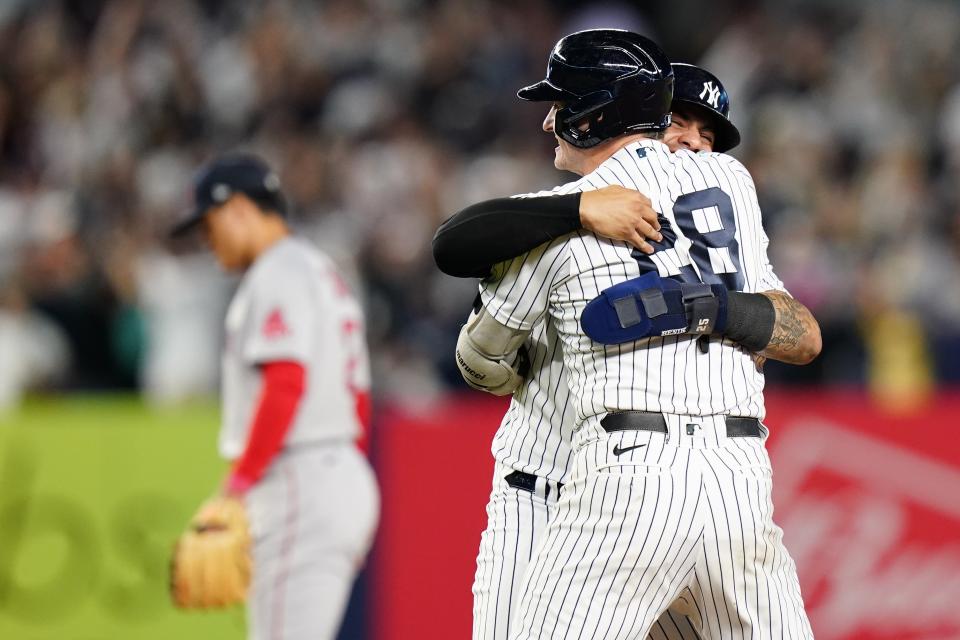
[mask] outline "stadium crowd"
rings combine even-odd
[[[339,260],[366,302],[377,392],[384,398],[426,399],[460,383],[450,354],[476,285],[439,274],[429,253],[432,232],[445,217],[475,200],[550,187],[571,179],[551,168],[553,140],[540,131],[541,107],[516,100],[515,89],[542,76],[545,54],[561,34],[590,26],[620,26],[651,34],[678,60],[700,63],[725,81],[744,142],[734,153],[754,175],[770,238],[771,260],[790,291],[813,310],[823,327],[824,353],[813,366],[797,369],[767,365],[771,382],[869,384],[881,392],[920,392],[938,382],[960,382],[960,59],[960,5],[946,0],[888,0],[840,3],[752,1],[623,3],[479,0],[261,0],[235,3],[207,0],[10,0],[0,7],[0,407],[11,404],[27,388],[88,389],[141,388],[154,401],[175,401],[215,389],[222,313],[233,282],[190,242],[171,244],[164,232],[188,205],[193,170],[215,152],[239,148],[256,151],[274,164],[295,207],[294,224]]]

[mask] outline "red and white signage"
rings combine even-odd
[[[771,396],[768,421],[775,435],[769,445],[774,467],[775,519],[785,532],[785,541],[798,566],[804,597],[816,637],[826,639],[948,640],[960,638],[960,396],[946,393],[920,410],[905,416],[881,411],[861,395],[831,393],[796,396]]]
[[[946,390],[910,415],[886,413],[861,392],[768,392],[769,447],[774,469],[775,519],[784,530],[786,543],[796,561],[807,607],[817,640],[960,640],[960,392]],[[470,637],[472,578],[492,469],[489,444],[506,405],[501,400],[470,392],[417,412],[390,410],[378,424],[375,453],[385,506],[373,567],[371,615],[377,640]]]

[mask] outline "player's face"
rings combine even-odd
[[[203,219],[203,228],[205,240],[223,268],[230,271],[244,269],[247,265],[247,243],[243,230],[244,226],[240,222],[236,204],[233,199],[224,204],[209,210]]]
[[[557,135],[555,131],[555,121],[557,110],[563,107],[563,103],[555,102],[552,106],[545,119],[542,126],[543,131],[553,134],[557,142],[557,146],[555,149],[555,155],[554,164],[557,169],[570,171],[582,175],[585,173],[581,169],[584,154],[581,150],[568,143]],[[584,122],[583,127],[585,128],[589,125]]]
[[[664,134],[663,141],[673,152],[684,149],[696,152],[705,151],[712,151],[716,136],[711,122],[708,116],[700,111],[682,106],[676,106],[672,113],[671,124]]]

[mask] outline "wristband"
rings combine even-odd
[[[253,479],[237,472],[233,472],[228,477],[225,485],[225,489],[228,494],[241,495],[245,494],[255,483]]]
[[[727,296],[725,327],[718,333],[736,342],[751,352],[761,352],[769,343],[775,327],[776,317],[775,307],[770,299],[762,294],[728,291]]]

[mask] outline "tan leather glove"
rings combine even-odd
[[[183,608],[221,608],[245,602],[251,578],[252,563],[250,553],[251,541],[246,511],[242,501],[238,498],[218,496],[203,504],[175,545],[171,562],[170,590],[174,605]]]

